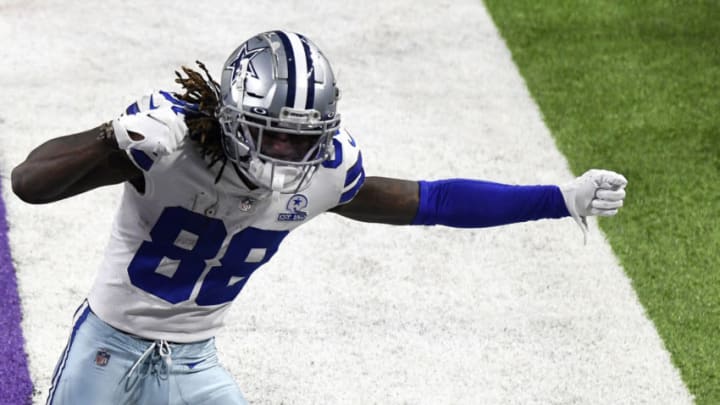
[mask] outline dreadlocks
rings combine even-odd
[[[190,139],[199,145],[202,156],[210,159],[210,167],[221,160],[224,168],[226,161],[221,142],[221,128],[216,116],[216,111],[219,104],[219,84],[213,80],[206,67],[201,61],[195,61],[205,74],[206,78],[200,73],[185,66],[180,67],[187,77],[176,71],[176,82],[180,84],[184,90],[184,94],[175,93],[175,96],[184,101],[198,105],[199,113],[195,114],[188,114],[185,119]]]

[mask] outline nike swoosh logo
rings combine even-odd
[[[193,369],[199,364],[203,362],[205,360],[200,360],[200,361],[193,363],[189,363],[185,364],[187,365],[189,369]]]

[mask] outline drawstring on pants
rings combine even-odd
[[[160,380],[166,380],[169,375],[169,370],[172,363],[171,355],[172,351],[169,343],[165,340],[158,340],[152,342],[148,348],[143,353],[133,365],[126,376],[125,381],[125,388],[126,392],[130,392],[140,379],[143,379],[149,375],[154,375]]]

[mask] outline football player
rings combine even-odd
[[[587,215],[613,216],[623,204],[626,181],[622,175],[606,170],[592,170],[566,185],[519,186],[464,179],[418,181],[365,176],[359,143],[341,126],[337,106],[340,95],[329,61],[309,39],[297,33],[274,31],[257,34],[234,50],[224,65],[219,85],[201,63],[203,74],[187,68],[177,77],[185,92],[152,91],[128,107],[118,118],[87,131],[50,140],[36,148],[12,173],[13,191],[28,203],[49,203],[106,185],[124,183],[124,191],[104,257],[86,301],[78,309],[69,342],[56,367],[48,399],[49,404],[187,403],[228,405],[246,403],[235,381],[218,362],[213,338],[222,324],[224,315],[253,272],[271,258],[287,233],[321,213],[331,212],[360,221],[402,225],[445,225],[455,227],[485,227],[539,219],[571,216],[582,226]]]

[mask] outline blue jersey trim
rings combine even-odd
[[[137,164],[140,168],[146,171],[150,170],[154,162],[146,153],[142,151],[137,149],[131,148],[130,151],[133,159]]]
[[[360,176],[357,181],[355,185],[349,190],[343,193],[340,198],[339,203],[341,204],[349,201],[354,198],[357,193],[364,183],[365,177],[364,170],[361,169]]]
[[[125,111],[127,115],[132,115],[137,114],[140,110],[137,102],[134,102],[134,103],[127,107],[126,111]]]
[[[191,112],[199,112],[199,105],[175,98],[171,93],[164,91],[158,91],[166,100],[170,101],[173,105],[171,108],[176,114],[184,114],[188,113],[188,109]]]
[[[362,157],[361,153],[359,151],[358,157],[355,163],[347,172],[344,185],[346,187],[348,186],[363,172]]]

